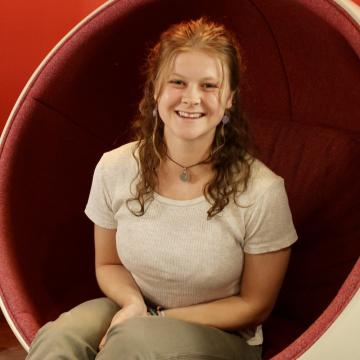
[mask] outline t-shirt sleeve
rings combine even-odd
[[[96,166],[94,173],[90,192],[87,204],[85,209],[85,213],[91,221],[93,221],[95,224],[108,229],[117,229],[117,223],[114,217],[111,204],[111,195],[109,189],[108,189],[104,180],[104,154]]]
[[[274,181],[249,209],[246,221],[246,232],[244,244],[244,251],[247,253],[256,254],[274,251],[287,247],[294,243],[298,237],[294,226],[283,179],[279,177],[279,180]]]

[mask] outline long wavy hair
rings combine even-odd
[[[222,25],[203,18],[173,25],[169,29],[162,33],[159,41],[149,52],[143,71],[145,80],[143,97],[139,104],[139,111],[133,125],[137,141],[133,155],[137,162],[139,171],[136,179],[136,193],[133,198],[127,199],[127,206],[134,215],[141,216],[145,213],[147,206],[154,198],[154,193],[157,183],[157,175],[156,170],[166,155],[167,150],[164,138],[164,126],[162,121],[158,119],[155,96],[159,96],[175,58],[181,52],[190,51],[195,49],[204,51],[217,57],[220,61],[223,69],[227,66],[230,79],[223,79],[222,84],[228,80],[230,89],[233,94],[232,106],[228,111],[229,121],[225,126],[221,121],[216,129],[211,151],[212,155],[210,161],[215,175],[204,188],[204,195],[210,205],[208,212],[208,219],[221,212],[231,199],[239,206],[237,199],[240,194],[246,190],[250,174],[250,167],[255,155],[255,150],[249,131],[247,120],[241,105],[240,86],[244,69],[236,36]],[[134,201],[138,202],[137,210],[131,209],[129,203]]]

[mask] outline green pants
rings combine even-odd
[[[127,320],[121,324],[115,326],[109,331],[104,348],[99,353],[98,345],[108,328],[113,316],[119,309],[118,305],[107,298],[100,298],[86,302],[63,314],[56,320],[46,324],[40,329],[31,345],[29,353],[26,359],[35,360],[86,360],[90,359],[105,360],[115,360],[119,359],[130,360],[165,360],[186,359],[195,360],[199,359],[244,360],[261,360],[261,346],[250,346],[239,336],[211,327],[165,317],[138,317]]]

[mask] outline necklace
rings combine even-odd
[[[180,164],[174,160],[167,154],[166,155],[172,162],[179,166],[183,169],[179,176],[180,180],[184,182],[186,182],[190,181],[190,174],[188,171],[188,169],[201,164],[206,163],[209,161],[213,154],[211,152],[207,159],[201,161],[197,163],[186,167]]]

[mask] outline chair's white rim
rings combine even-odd
[[[317,359],[338,360],[341,353],[341,359],[352,360],[358,360],[360,355],[360,344],[359,340],[360,326],[360,289],[358,289],[356,293],[352,296],[344,308],[340,311],[335,320],[326,330],[310,347],[299,356],[298,360],[310,360]]]
[[[354,2],[350,0],[334,0],[337,4],[341,6],[360,26],[360,6],[358,5]]]
[[[17,339],[21,345],[25,350],[27,352],[29,351],[29,347],[13,321],[9,313],[1,296],[0,297],[0,308],[10,328]]]

